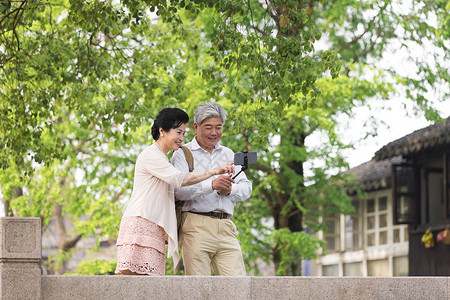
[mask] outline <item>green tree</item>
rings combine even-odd
[[[348,167],[339,152],[352,146],[343,144],[336,131],[336,119],[344,113],[351,117],[353,107],[366,105],[368,100],[375,98],[381,101],[401,96],[402,90],[418,111],[423,111],[429,120],[443,120],[433,107],[433,103],[447,99],[449,94],[448,59],[448,2],[412,1],[409,5],[399,1],[268,1],[264,2],[252,1],[227,1],[221,8],[222,13],[205,22],[212,42],[210,54],[215,58],[211,69],[202,72],[216,91],[215,98],[228,103],[235,113],[233,120],[234,133],[241,137],[234,145],[235,150],[261,149],[262,157],[251,177],[257,185],[251,202],[241,204],[240,228],[250,225],[254,228],[272,219],[274,228],[261,226],[257,236],[250,230],[244,230],[240,235],[249,258],[266,257],[270,250],[278,275],[300,275],[300,258],[313,258],[322,243],[302,232],[306,225],[313,233],[327,228],[323,218],[352,211],[344,187],[350,179],[339,175],[329,176]],[[405,49],[405,59],[416,61],[417,72],[404,74],[391,67],[378,63],[388,53]],[[318,131],[324,136],[323,143],[316,149],[307,148],[306,140]],[[422,43],[427,43],[428,58],[415,55]],[[326,35],[325,50],[315,49],[315,43],[322,35]],[[312,175],[305,174],[305,164],[320,160],[318,167],[312,167]],[[337,56],[342,64],[340,70]],[[227,142],[232,145],[232,138]]]
[[[0,177],[5,216],[37,216],[42,218],[44,235],[52,225],[56,234],[57,250],[49,259],[49,271],[61,274],[65,272],[65,263],[82,237],[95,236],[98,244],[101,239],[115,239],[124,201],[131,192],[134,163],[137,156],[144,146],[149,144],[151,119],[161,107],[176,105],[186,98],[185,85],[196,85],[185,80],[190,69],[195,68],[196,61],[191,59],[187,65],[186,60],[193,55],[189,48],[174,37],[173,28],[162,23],[155,25],[149,16],[142,20],[139,26],[127,23],[113,16],[122,10],[107,3],[91,3],[62,2],[37,3],[24,1],[22,6],[12,2],[2,19],[3,38],[1,79],[1,110],[2,170]],[[7,23],[16,17],[16,24]],[[95,18],[89,14],[97,12]]]

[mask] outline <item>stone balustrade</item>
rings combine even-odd
[[[0,219],[0,299],[96,299],[212,299],[216,300],[225,299],[404,299],[438,299],[449,300],[450,277],[285,277],[258,277],[254,276],[238,277],[170,276],[155,277],[147,276],[61,276],[41,275],[40,265],[41,253],[41,224],[39,218],[18,218],[6,217]]]

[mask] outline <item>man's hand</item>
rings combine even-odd
[[[219,195],[226,196],[227,196],[231,193],[232,187],[231,185],[228,189],[219,190],[217,191]]]
[[[232,187],[232,183],[236,182],[232,179],[232,174],[228,174],[230,175],[222,175],[212,181],[212,188],[217,191],[220,195],[228,195],[231,191]]]

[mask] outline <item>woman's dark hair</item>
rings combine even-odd
[[[159,129],[162,128],[166,132],[179,127],[183,124],[185,124],[189,121],[189,117],[186,112],[178,108],[163,108],[158,114],[152,126],[151,132],[152,136],[155,141],[159,139],[160,135]]]

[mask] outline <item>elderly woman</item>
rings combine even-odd
[[[234,169],[232,163],[225,164],[215,168],[200,172],[184,173],[174,168],[168,159],[167,154],[170,150],[177,150],[183,141],[187,123],[189,119],[188,115],[182,110],[177,108],[166,108],[160,111],[152,127],[152,135],[155,142],[140,153],[136,162],[133,191],[121,221],[117,243],[117,265],[115,273],[119,275],[165,275],[165,257],[166,241],[168,245],[168,257],[173,257],[175,266],[179,260],[176,218],[174,199],[174,188],[192,185],[218,174],[233,173]]]

